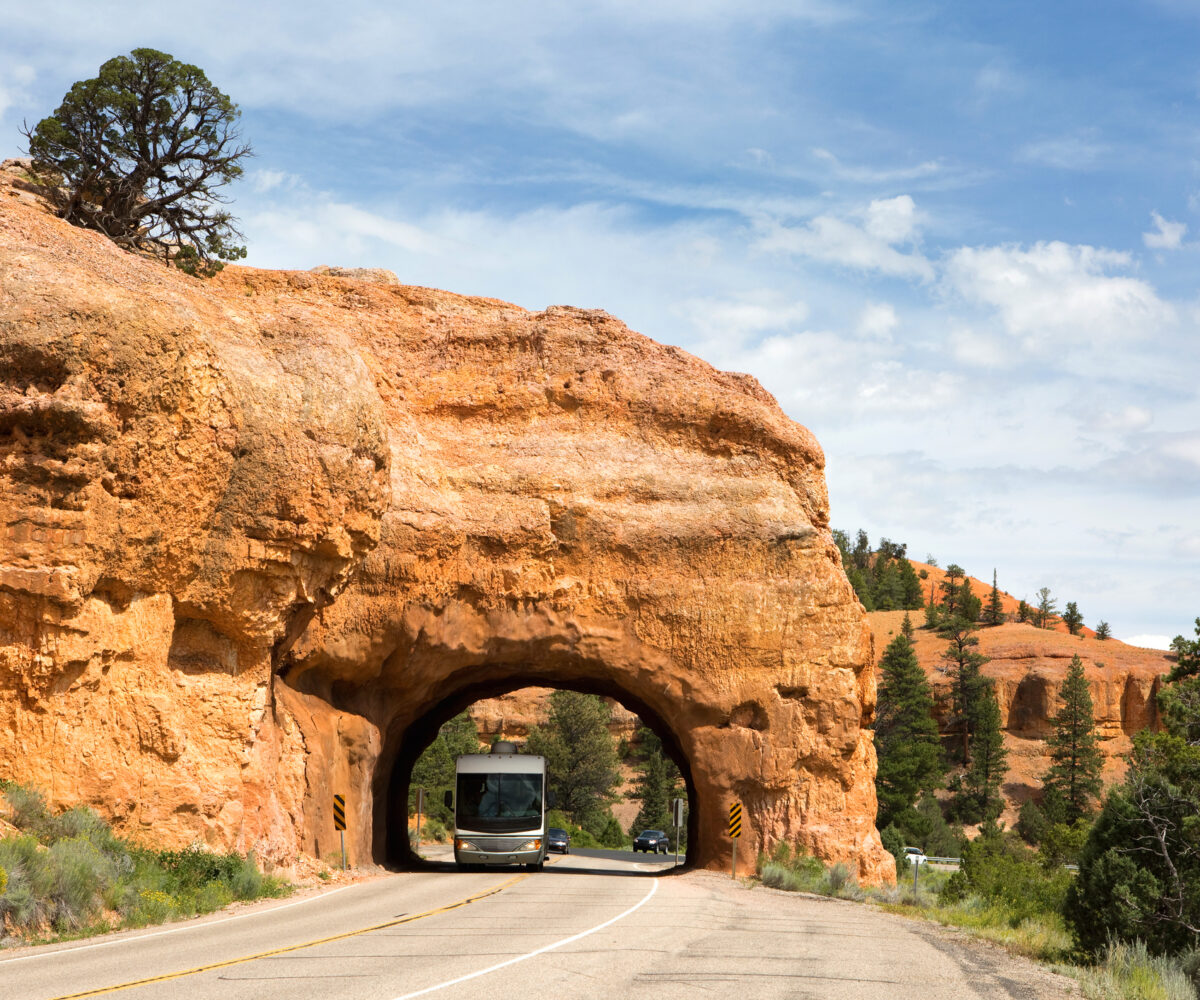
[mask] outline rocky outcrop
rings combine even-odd
[[[1051,762],[1045,741],[1053,730],[1052,720],[1059,710],[1058,693],[1073,655],[1080,655],[1091,691],[1100,749],[1104,755],[1104,782],[1116,782],[1123,776],[1134,733],[1159,726],[1156,699],[1162,676],[1173,666],[1169,653],[1130,646],[1114,639],[1098,640],[1091,634],[1072,636],[1064,629],[1040,629],[1028,624],[1012,622],[993,628],[980,628],[978,651],[988,658],[982,673],[994,681],[1009,757],[1009,771],[1002,791],[1008,804],[1004,819],[1014,824],[1020,804],[1040,794],[1042,779]],[[938,711],[943,722],[949,698],[949,682],[942,654],[948,644],[930,630],[918,628],[913,637],[916,654],[942,703]],[[878,656],[899,631],[905,612],[873,612],[868,615]],[[920,613],[914,613],[914,625],[920,621]]]
[[[726,812],[734,799],[747,808],[746,858],[784,838],[878,880],[894,872],[874,828],[871,637],[830,540],[821,448],[756,383],[634,334],[607,314],[556,306],[536,314],[499,302],[361,279],[230,267],[209,283],[187,278],[0,194],[0,775],[41,785],[57,804],[89,803],[114,819],[123,833],[167,843],[256,849],[276,862],[333,847],[331,795],[347,794],[350,848],[357,859],[403,854],[408,767],[441,722],[473,701],[531,684],[574,687],[614,697],[656,728],[690,780],[692,860],[705,865],[727,864]]]

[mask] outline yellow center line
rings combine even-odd
[[[375,925],[314,940],[245,956],[111,986],[104,987],[57,997],[52,1000],[78,1000],[151,984],[173,980],[201,973],[289,953],[409,923],[460,908],[498,893],[526,878],[528,874],[520,874],[485,891],[443,906]]]

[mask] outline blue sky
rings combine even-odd
[[[104,58],[147,44],[199,65],[238,102],[257,157],[232,193],[256,266],[306,268],[322,263],[391,267],[406,282],[498,297],[535,309],[561,303],[604,308],[643,333],[759,379],[824,445],[834,525],[906,542],[917,559],[929,553],[1031,599],[1041,585],[1078,604],[1090,626],[1105,618],[1119,637],[1162,646],[1200,615],[1200,436],[1197,267],[1200,262],[1200,3],[894,3],[810,0],[580,0],[556,3],[207,3],[189,20],[176,4],[48,1],[6,12],[0,44],[0,156],[22,151],[17,126],[50,112],[73,81],[93,75]]]

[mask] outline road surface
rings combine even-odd
[[[392,875],[236,916],[0,955],[0,995],[5,1000],[46,1000],[106,996],[145,1000],[285,1000],[329,997],[341,1000],[466,1000],[534,997],[561,1000],[619,997],[640,1000],[717,997],[925,1000],[1049,999],[1076,995],[1073,983],[984,946],[960,943],[944,931],[864,906],[744,886],[712,872],[673,872],[662,859],[623,861],[576,855],[554,857],[542,873],[432,871]]]

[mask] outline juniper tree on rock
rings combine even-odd
[[[940,783],[945,771],[938,727],[933,717],[933,693],[908,637],[902,633],[887,646],[879,664],[880,676],[874,737],[878,762],[876,784],[879,807],[878,826],[884,827],[913,807],[920,792],[931,793]]]
[[[1065,610],[1061,616],[1062,621],[1067,625],[1069,633],[1073,635],[1078,635],[1083,624],[1083,615],[1078,611],[1077,602],[1067,602]]]
[[[1058,694],[1062,706],[1052,721],[1053,731],[1048,741],[1052,764],[1043,782],[1047,793],[1057,793],[1063,804],[1066,822],[1070,824],[1090,813],[1093,801],[1098,797],[1101,787],[1102,758],[1095,733],[1093,703],[1080,656],[1074,655]]]
[[[190,273],[211,276],[229,261],[246,256],[239,232],[218,189],[243,174],[242,161],[252,153],[236,126],[241,112],[199,69],[154,49],[141,48],[103,63],[96,78],[75,82],[53,114],[24,129],[32,170],[60,217],[76,225],[101,232],[122,248],[157,252]]]
[[[998,589],[996,569],[993,571],[993,584],[986,604],[982,613],[982,621],[989,626],[996,627],[1005,621],[1001,594]]]

